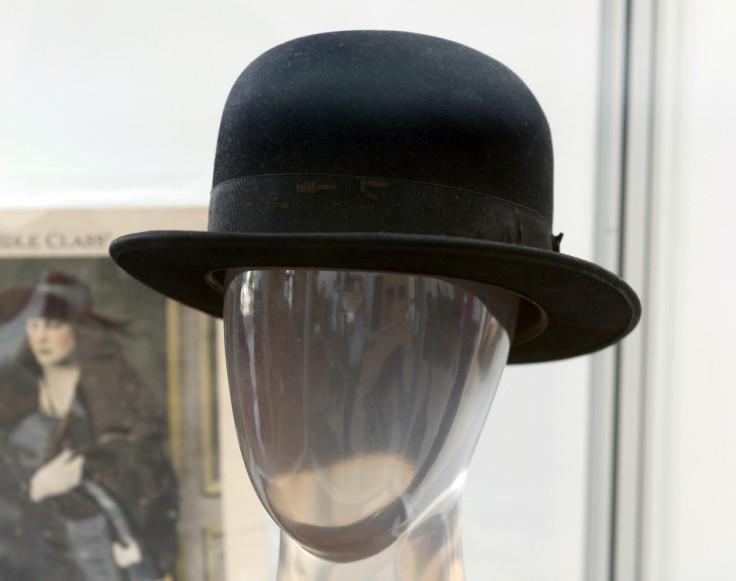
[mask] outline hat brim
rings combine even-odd
[[[109,250],[114,260],[133,277],[170,298],[217,317],[223,317],[223,288],[217,284],[225,270],[240,268],[256,269],[273,267],[366,270],[400,272],[461,279],[498,287],[519,295],[539,308],[545,315],[545,324],[540,333],[527,340],[517,341],[512,345],[508,363],[526,363],[556,360],[589,353],[613,344],[634,329],[640,315],[640,304],[634,291],[620,278],[595,264],[556,252],[523,246],[453,237],[374,233],[306,234],[264,234],[181,231],[152,231],[126,235],[113,241]]]

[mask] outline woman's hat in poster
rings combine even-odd
[[[172,298],[216,316],[223,316],[223,274],[227,269],[306,268],[402,272],[468,280],[505,289],[521,296],[521,309],[509,361],[515,363],[560,359],[593,351],[616,342],[634,328],[641,310],[635,293],[619,277],[592,263],[562,254],[552,228],[553,159],[550,132],[542,109],[529,89],[511,70],[492,58],[456,42],[413,33],[380,31],[350,31],[312,35],[277,46],[256,59],[237,79],[226,102],[218,139],[207,231],[154,231],[127,235],[112,242],[111,254],[121,267],[148,286]]]
[[[59,272],[51,272],[42,275],[35,284],[10,288],[0,293],[0,324],[21,318],[34,317],[41,317],[105,327],[123,327],[123,323],[93,310],[93,297],[89,286],[82,280],[70,274]]]

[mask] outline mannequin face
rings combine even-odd
[[[518,299],[500,290],[484,288],[484,301],[467,288],[439,279],[398,274],[307,270],[266,270],[231,274],[225,301],[226,346],[232,401],[245,463],[260,499],[280,527],[307,550],[334,561],[360,560],[389,546],[442,495],[462,480],[508,354],[510,342],[506,328],[513,328]]]
[[[60,365],[69,360],[76,347],[75,334],[70,322],[57,319],[42,317],[32,317],[27,320],[26,331],[29,345],[34,356],[41,367]]]

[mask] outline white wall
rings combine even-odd
[[[592,254],[592,232],[598,32],[598,3],[581,0],[536,0],[376,1],[369,2],[272,0],[267,2],[195,1],[4,0],[0,8],[0,207],[206,204],[220,113],[230,86],[243,67],[265,49],[290,38],[318,31],[358,28],[387,28],[424,32],[460,41],[494,56],[514,69],[534,91],[549,117],[556,149],[556,230],[565,232],[563,251],[589,259]],[[470,580],[582,579],[587,427],[588,359],[507,370],[469,475],[464,512],[466,561]]]
[[[649,436],[645,533],[646,581],[729,581],[736,578],[736,381],[734,374],[736,314],[736,194],[736,70],[732,64],[736,49],[736,4],[727,0],[674,0],[662,5],[659,94],[655,138],[655,181],[653,282],[651,307]]]

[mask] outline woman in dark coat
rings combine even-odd
[[[92,311],[91,293],[85,284],[68,274],[49,274],[33,287],[13,289],[0,295],[0,322],[25,321],[25,338],[16,359],[0,367],[0,569],[3,581],[155,581],[173,570],[176,553],[176,484],[166,449],[166,419],[124,356],[115,338],[123,325]]]

